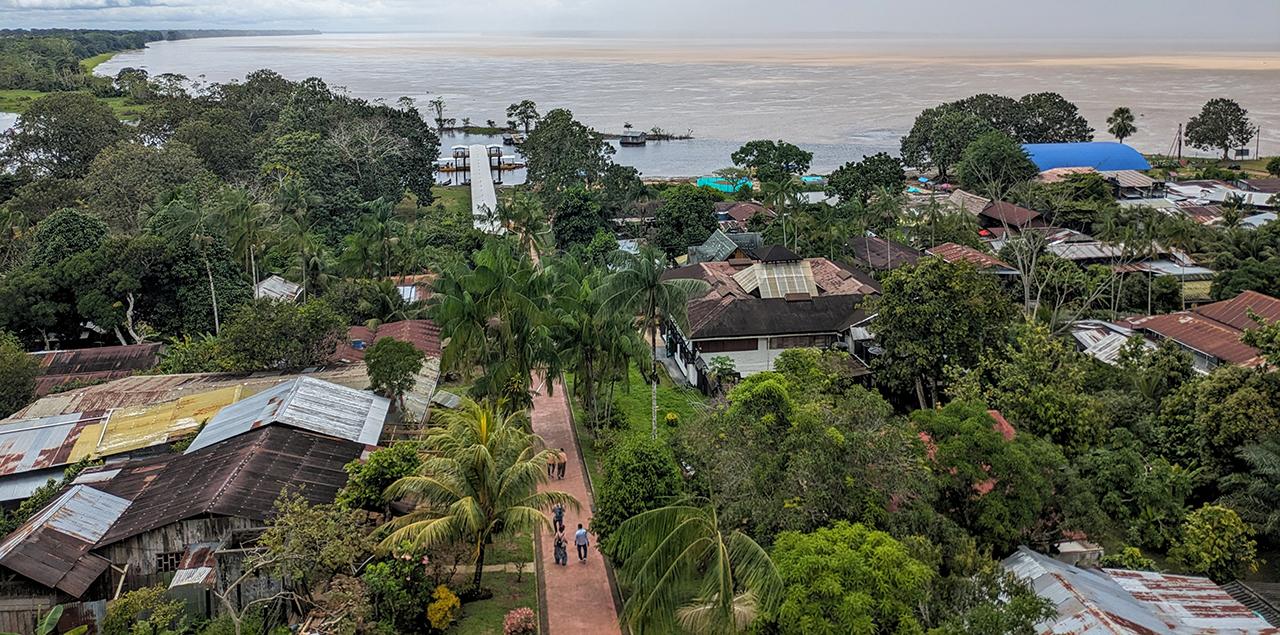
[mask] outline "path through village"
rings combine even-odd
[[[585,564],[578,561],[573,543],[573,534],[579,522],[589,529],[593,502],[575,433],[572,427],[567,399],[563,386],[558,380],[554,386],[554,395],[548,395],[545,385],[535,381],[535,393],[531,418],[533,431],[544,439],[549,448],[564,448],[569,458],[564,480],[554,478],[539,489],[564,491],[574,496],[582,505],[580,512],[568,508],[565,514],[566,536],[568,540],[569,565],[555,565],[553,551],[553,533],[544,529],[537,544],[539,551],[537,557],[543,577],[543,610],[550,635],[619,635],[618,613],[603,556],[597,549],[592,535],[590,553]]]

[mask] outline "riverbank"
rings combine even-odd
[[[12,90],[0,90],[0,112],[14,113],[20,115],[24,113],[34,101],[50,93],[28,90],[14,89]],[[148,107],[143,104],[133,103],[133,99],[126,97],[97,98],[107,105],[118,118],[125,121],[136,121]]]
[[[79,64],[82,70],[86,73],[92,74],[95,68],[101,64],[107,62],[120,53],[133,51],[141,49],[132,49],[129,51],[118,51],[102,53],[85,59],[80,60]]]

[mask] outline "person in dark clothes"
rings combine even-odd
[[[563,526],[560,530],[556,532],[554,540],[554,554],[555,564],[563,566],[567,566],[567,541],[563,532]]]
[[[585,562],[588,554],[588,548],[589,542],[588,533],[580,522],[575,535],[575,542],[578,557],[581,562]]]
[[[553,515],[553,526],[555,527],[556,531],[561,533],[565,530],[564,519],[565,508],[562,503],[557,503],[552,507]]]

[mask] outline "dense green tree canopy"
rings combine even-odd
[[[884,352],[873,363],[882,380],[899,390],[914,391],[921,406],[937,403],[945,368],[950,365],[971,369],[976,364],[984,347],[1002,341],[1015,311],[993,277],[977,272],[972,266],[951,264],[936,258],[925,258],[915,265],[892,270],[882,279],[883,294],[869,304],[878,316],[873,327]]]
[[[600,181],[611,162],[610,156],[616,151],[606,142],[601,134],[574,119],[571,111],[564,109],[554,109],[544,116],[520,148],[527,161],[529,181],[546,193],[557,193],[576,185],[590,186]]]
[[[1036,177],[1040,172],[1021,145],[1003,133],[989,132],[977,138],[965,149],[957,166],[957,176],[961,185],[967,189],[992,198],[1003,199],[1015,187]]]
[[[821,528],[811,533],[782,532],[770,552],[784,584],[782,601],[775,614],[766,616],[767,622],[780,633],[846,634],[851,633],[869,634],[922,632],[923,628],[916,615],[919,606],[924,603],[936,572],[927,564],[914,558],[907,547],[886,533],[870,529],[863,525],[840,522],[828,528]]]
[[[0,160],[10,168],[26,175],[62,178],[83,176],[99,152],[130,136],[128,128],[118,120],[110,108],[88,93],[72,92],[45,95],[34,101],[20,117],[13,133],[0,138]]]
[[[9,333],[0,330],[0,417],[6,417],[25,406],[34,398],[36,385],[35,380],[39,373],[39,362],[33,357],[28,355],[18,339]]]
[[[662,204],[657,210],[654,222],[654,245],[660,248],[671,258],[686,252],[688,247],[702,244],[716,228],[715,204],[721,198],[713,189],[686,184],[680,184],[662,191]]]
[[[905,180],[905,173],[900,160],[883,152],[864,157],[863,161],[847,163],[829,176],[826,190],[827,196],[836,196],[845,201],[856,201],[864,205],[868,203],[873,193],[879,188],[888,188],[896,191],[901,189]]]
[[[1248,116],[1248,112],[1235,101],[1224,98],[1215,98],[1206,103],[1199,114],[1191,118],[1185,129],[1186,140],[1193,147],[1206,150],[1221,150],[1224,161],[1227,157],[1232,149],[1247,146],[1254,136],[1255,130]]]
[[[785,141],[756,140],[745,144],[731,155],[734,165],[752,170],[757,178],[763,181],[780,181],[806,172],[811,165],[813,154]]]

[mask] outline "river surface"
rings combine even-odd
[[[744,141],[758,138],[787,139],[815,152],[814,171],[825,172],[868,153],[895,150],[921,108],[982,92],[1016,95],[1055,90],[1077,104],[1094,127],[1104,131],[1106,117],[1115,106],[1130,106],[1137,114],[1139,131],[1129,142],[1145,152],[1165,152],[1171,149],[1178,128],[1210,98],[1225,96],[1238,100],[1261,128],[1262,153],[1280,153],[1280,52],[1269,50],[1188,50],[1186,43],[1166,47],[1142,42],[976,40],[968,42],[864,37],[711,39],[457,34],[328,34],[311,36],[215,38],[153,43],[144,50],[120,54],[96,70],[111,76],[124,67],[143,67],[151,73],[180,73],[202,82],[225,82],[268,67],[293,80],[316,76],[357,96],[393,102],[402,95],[414,98],[425,112],[427,100],[443,95],[449,116],[481,125],[490,119],[503,122],[507,104],[533,98],[542,109],[569,107],[577,118],[602,131],[620,132],[625,122],[639,129],[692,130],[695,140],[621,149],[614,160],[638,167],[646,176],[691,176],[729,166],[729,154]]]

